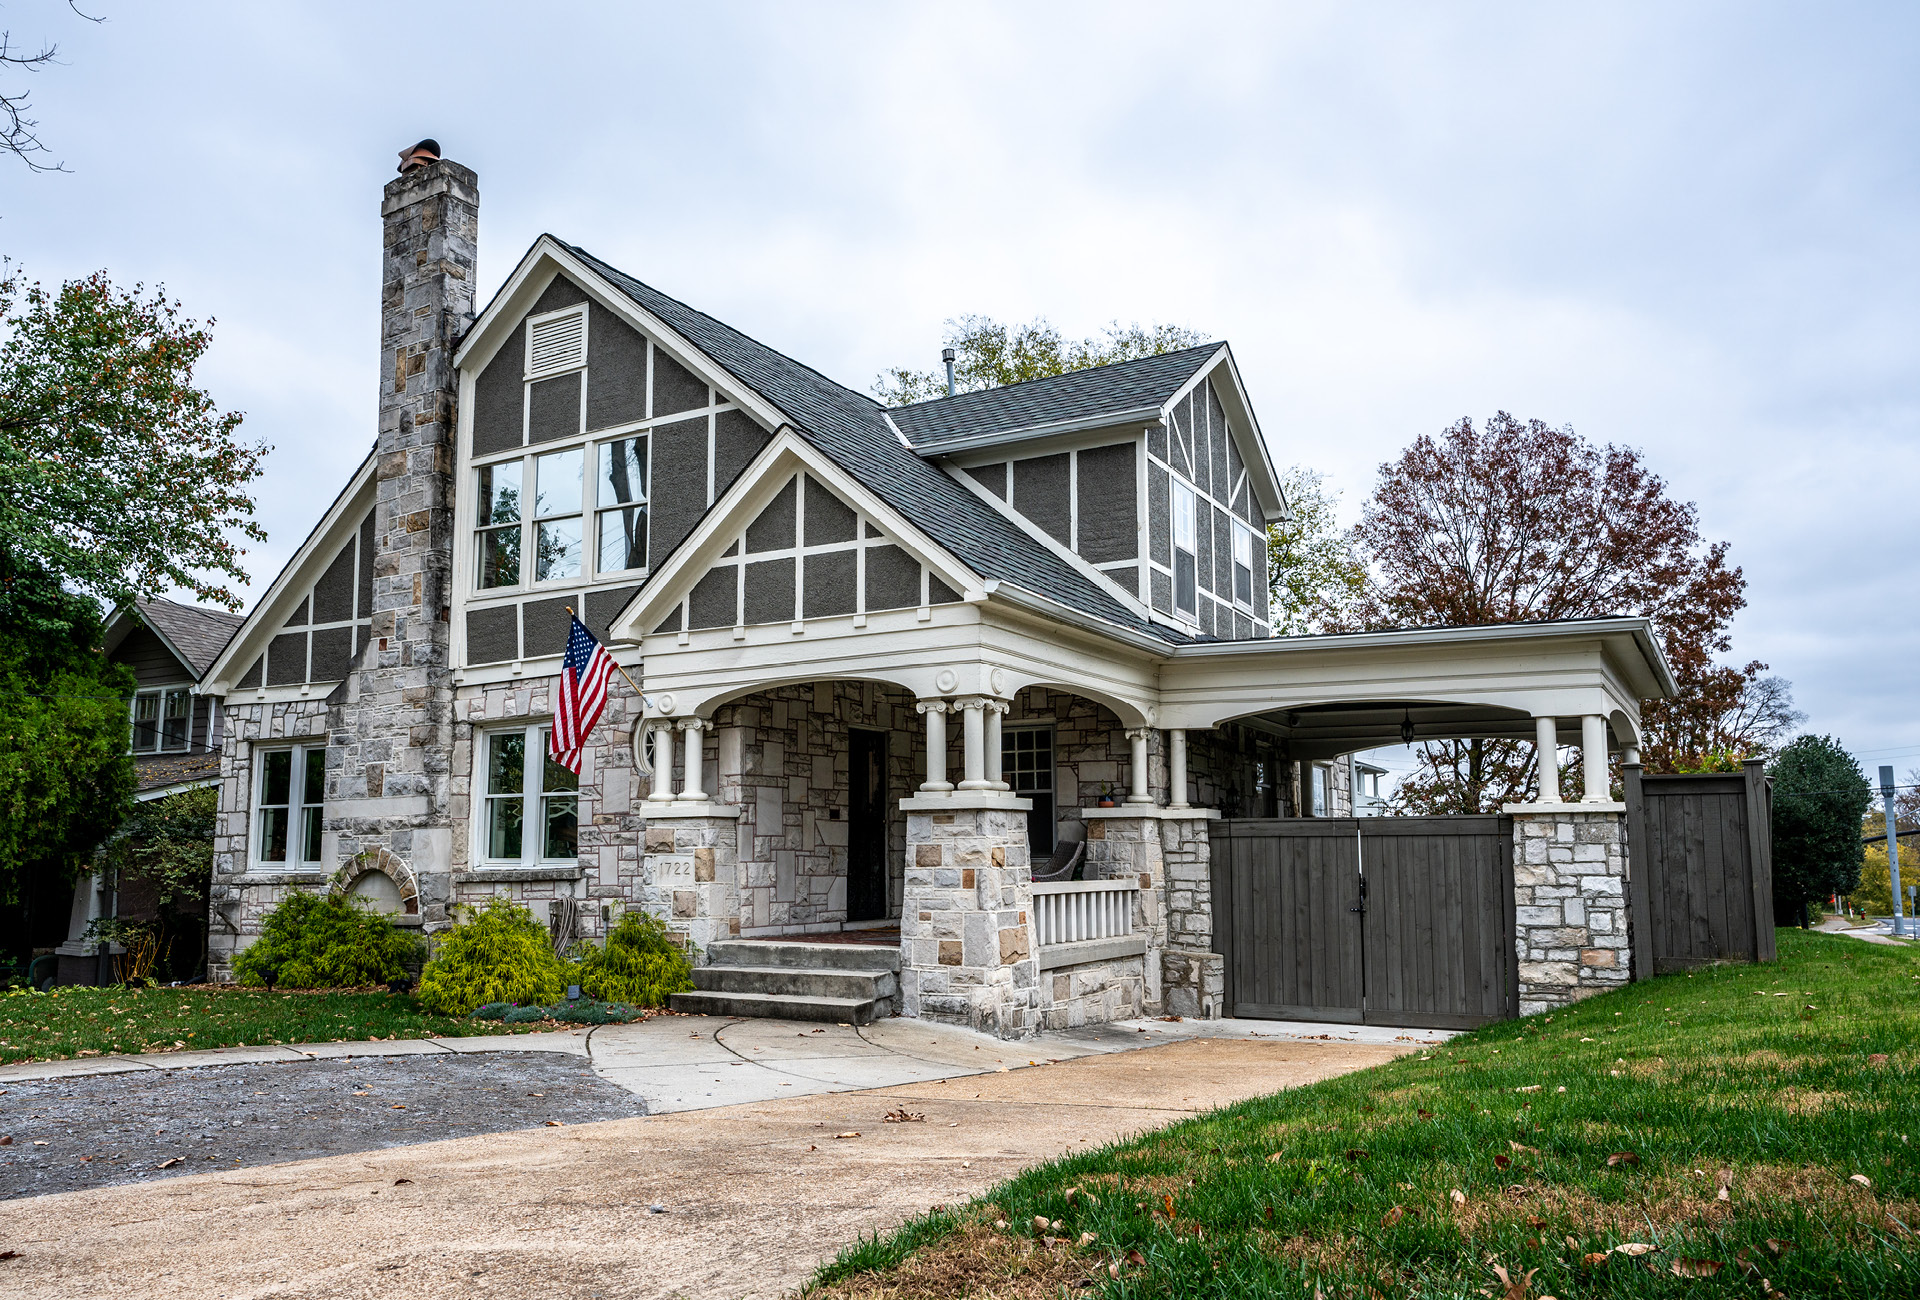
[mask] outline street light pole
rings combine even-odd
[[[1894,800],[1895,790],[1894,769],[1890,764],[1879,767],[1879,777],[1885,812],[1892,901],[1894,909],[1893,933],[1897,938],[1904,934],[1904,908],[1901,892],[1897,829]]]

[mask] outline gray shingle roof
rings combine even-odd
[[[998,388],[975,391],[892,409],[893,420],[916,448],[1068,422],[1076,423],[1163,406],[1222,345],[1210,344]]]
[[[157,631],[186,661],[196,678],[203,676],[220,652],[245,620],[243,615],[222,610],[208,609],[157,598],[134,602],[143,622]]]
[[[637,280],[575,246],[566,245],[598,274],[787,416],[801,436],[985,579],[1003,581],[1115,625],[1179,644],[1192,639],[1140,617],[937,467],[901,443],[887,423],[884,409],[872,399],[841,386],[808,367]]]

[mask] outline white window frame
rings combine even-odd
[[[309,815],[320,822],[323,837],[325,808],[324,778],[326,745],[322,738],[304,743],[255,745],[253,757],[251,815],[249,819],[249,860],[257,870],[324,872],[324,837],[313,858],[303,857]],[[270,805],[264,803],[266,769],[270,755],[291,754],[287,803]],[[265,842],[268,808],[287,809],[287,857],[277,860],[266,857]],[[308,803],[305,798],[308,765],[317,763],[322,782],[320,803]]]
[[[129,702],[130,725],[137,729],[140,703],[143,699],[154,700],[154,743],[146,748],[138,745],[137,730],[130,731],[129,751],[137,756],[188,753],[193,749],[194,698],[189,683],[138,689]],[[173,746],[164,743],[167,701],[176,697],[185,700],[186,735],[183,743]]]
[[[586,368],[588,352],[588,319],[587,304],[580,304],[527,318],[525,325],[525,358],[524,381],[529,382],[558,376]],[[577,351],[564,354],[556,361],[536,368],[535,341],[541,332],[562,324],[572,318],[578,319]]]
[[[468,468],[468,481],[474,502],[467,528],[471,572],[470,595],[483,599],[535,592],[566,590],[605,580],[643,581],[650,569],[651,478],[654,462],[650,427],[599,431],[589,438],[551,441],[472,461]],[[647,514],[647,564],[635,569],[601,569],[599,527],[624,508],[638,508]],[[645,443],[646,467],[640,497],[637,501],[600,503],[599,469],[603,446],[637,440]],[[576,451],[583,459],[580,509],[550,516],[538,511],[538,462],[541,457]],[[582,532],[580,573],[545,579],[535,578],[539,524],[578,518]],[[515,525],[490,525],[479,522],[481,472],[506,464],[520,465],[520,518]],[[520,582],[483,587],[485,534],[517,527],[520,535]]]
[[[497,726],[475,729],[470,862],[481,869],[574,869],[579,865],[578,838],[584,795],[580,790],[547,792],[543,786],[551,718],[531,719],[514,726]],[[496,796],[488,793],[489,760],[494,737],[521,734],[526,742],[521,792],[516,795]],[[574,799],[576,852],[574,857],[561,858],[545,856],[545,800],[570,794]],[[490,853],[491,806],[499,800],[517,798],[522,805],[522,841],[520,858],[495,858]]]
[[[1198,498],[1195,488],[1179,476],[1171,478],[1171,509],[1173,608],[1176,615],[1197,624],[1199,612],[1199,589],[1197,559],[1197,514]],[[1180,586],[1182,556],[1192,568],[1192,586],[1188,605],[1182,606]],[[1181,545],[1184,522],[1185,546]]]
[[[1232,525],[1234,553],[1232,559],[1234,590],[1233,599],[1236,606],[1251,613],[1255,610],[1263,566],[1255,566],[1254,557],[1259,545],[1255,531],[1237,518]],[[1241,569],[1246,571],[1248,582],[1248,594],[1243,600],[1238,589]],[[1245,548],[1246,561],[1243,566],[1240,551]]]

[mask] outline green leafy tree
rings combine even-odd
[[[332,891],[320,892],[301,890],[290,894],[265,917],[259,937],[236,958],[233,969],[238,984],[295,988],[349,988],[385,983],[405,979],[407,962],[415,956],[420,942],[364,903]]]
[[[219,792],[208,786],[134,804],[130,816],[117,827],[95,855],[96,866],[113,872],[124,913],[135,898],[150,906],[161,958],[178,978],[192,974],[204,952]]]
[[[1281,475],[1281,484],[1290,508],[1290,519],[1268,526],[1269,567],[1273,626],[1276,636],[1338,630],[1350,624],[1366,585],[1366,569],[1354,555],[1351,542],[1337,522],[1337,493],[1326,489],[1322,474],[1299,466]]]
[[[956,350],[955,375],[957,392],[979,391],[1197,346],[1207,341],[1207,335],[1178,325],[1157,324],[1147,327],[1110,322],[1100,338],[1069,339],[1042,316],[1025,325],[1008,326],[980,314],[949,319],[945,324],[944,344]],[[876,378],[872,392],[887,406],[901,406],[946,396],[946,375],[943,367],[921,370],[894,366]]]
[[[47,569],[19,561],[0,549],[0,903],[14,903],[30,879],[52,876],[70,884],[95,849],[128,812],[135,783],[127,701],[135,686],[132,673],[101,655],[102,620],[95,602],[66,590]]]
[[[1872,802],[1873,792],[1854,758],[1832,737],[1803,735],[1783,747],[1769,768],[1773,783],[1772,837],[1773,889],[1777,922],[1805,922],[1807,904],[1834,894],[1850,894],[1858,887],[1863,860],[1861,824]]]
[[[245,580],[239,539],[264,540],[247,488],[267,448],[238,441],[239,413],[221,413],[208,393],[195,385],[193,371],[212,337],[161,292],[118,289],[100,272],[49,291],[11,268],[0,280],[0,546],[22,567],[45,569],[72,588],[117,605],[179,587],[204,600],[238,610],[241,598],[222,579]]]

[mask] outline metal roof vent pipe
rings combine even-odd
[[[948,347],[943,349],[942,355],[946,373],[946,389],[947,397],[952,398],[955,394],[955,370],[956,352],[954,348]]]

